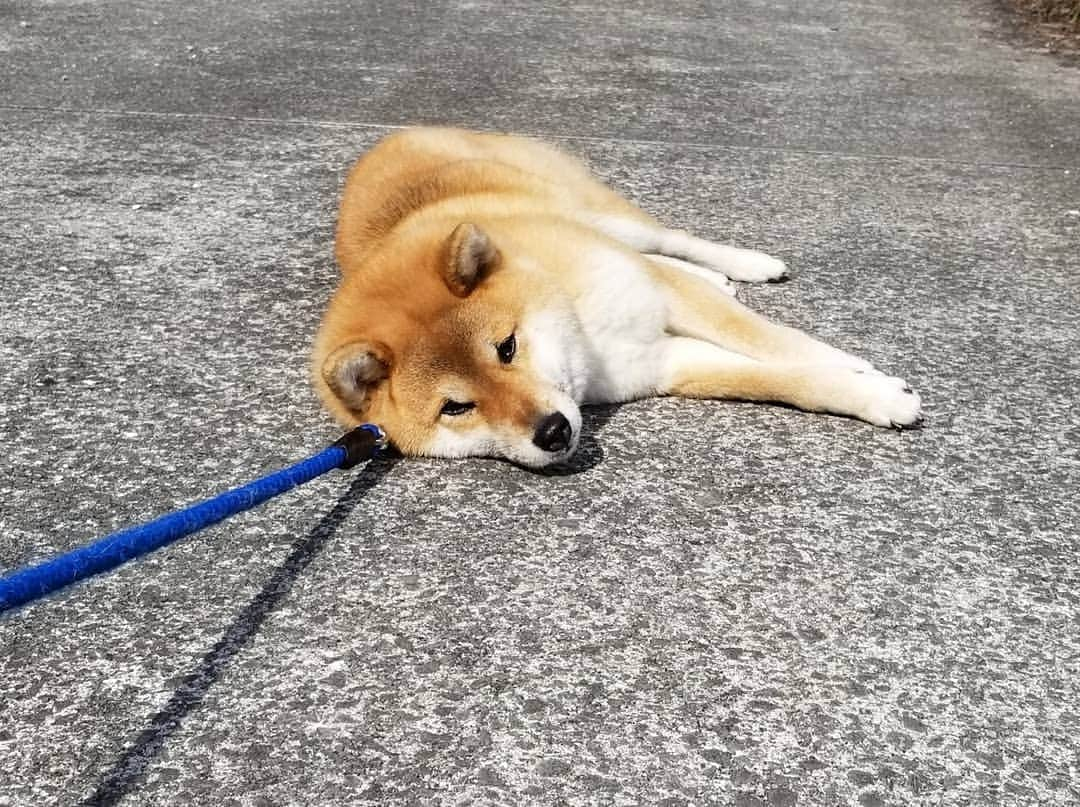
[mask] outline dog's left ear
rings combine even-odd
[[[499,252],[486,233],[477,226],[470,223],[459,224],[447,240],[443,258],[443,276],[448,287],[457,296],[466,298],[498,265],[501,257]]]

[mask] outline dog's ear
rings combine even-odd
[[[380,343],[363,341],[354,341],[341,346],[328,355],[321,368],[323,379],[333,392],[353,411],[362,412],[370,401],[371,396],[379,384],[388,376],[391,358],[389,349]]]
[[[446,242],[442,262],[444,280],[451,291],[459,297],[467,297],[484,278],[497,268],[501,255],[486,233],[477,226],[470,223],[463,223],[457,226]]]

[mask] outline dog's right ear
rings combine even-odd
[[[458,297],[467,297],[499,264],[500,254],[486,233],[476,225],[471,223],[463,223],[457,226],[444,245],[442,275],[450,291]]]
[[[366,408],[375,389],[389,375],[390,361],[390,350],[380,343],[364,341],[354,341],[341,346],[328,355],[321,368],[322,378],[333,392],[353,411],[361,412]]]

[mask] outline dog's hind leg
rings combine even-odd
[[[659,385],[661,393],[686,397],[728,399],[784,403],[808,411],[827,412],[855,417],[879,426],[900,428],[916,424],[920,419],[920,398],[900,379],[835,365],[761,362],[736,354],[705,341],[683,337],[670,337],[665,348],[664,375]]]
[[[595,215],[588,218],[587,223],[602,233],[642,253],[653,253],[683,260],[718,271],[732,280],[750,282],[777,282],[788,278],[788,270],[783,262],[762,252],[714,243],[691,235],[684,231],[665,228],[644,216],[635,218],[613,215]]]

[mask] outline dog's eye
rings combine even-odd
[[[451,416],[457,416],[462,414],[475,408],[475,402],[459,402],[451,400],[447,400],[443,405],[439,414]]]
[[[512,333],[511,335],[497,346],[497,351],[500,361],[505,364],[509,364],[513,359],[515,355],[517,346],[516,341],[516,335]]]

